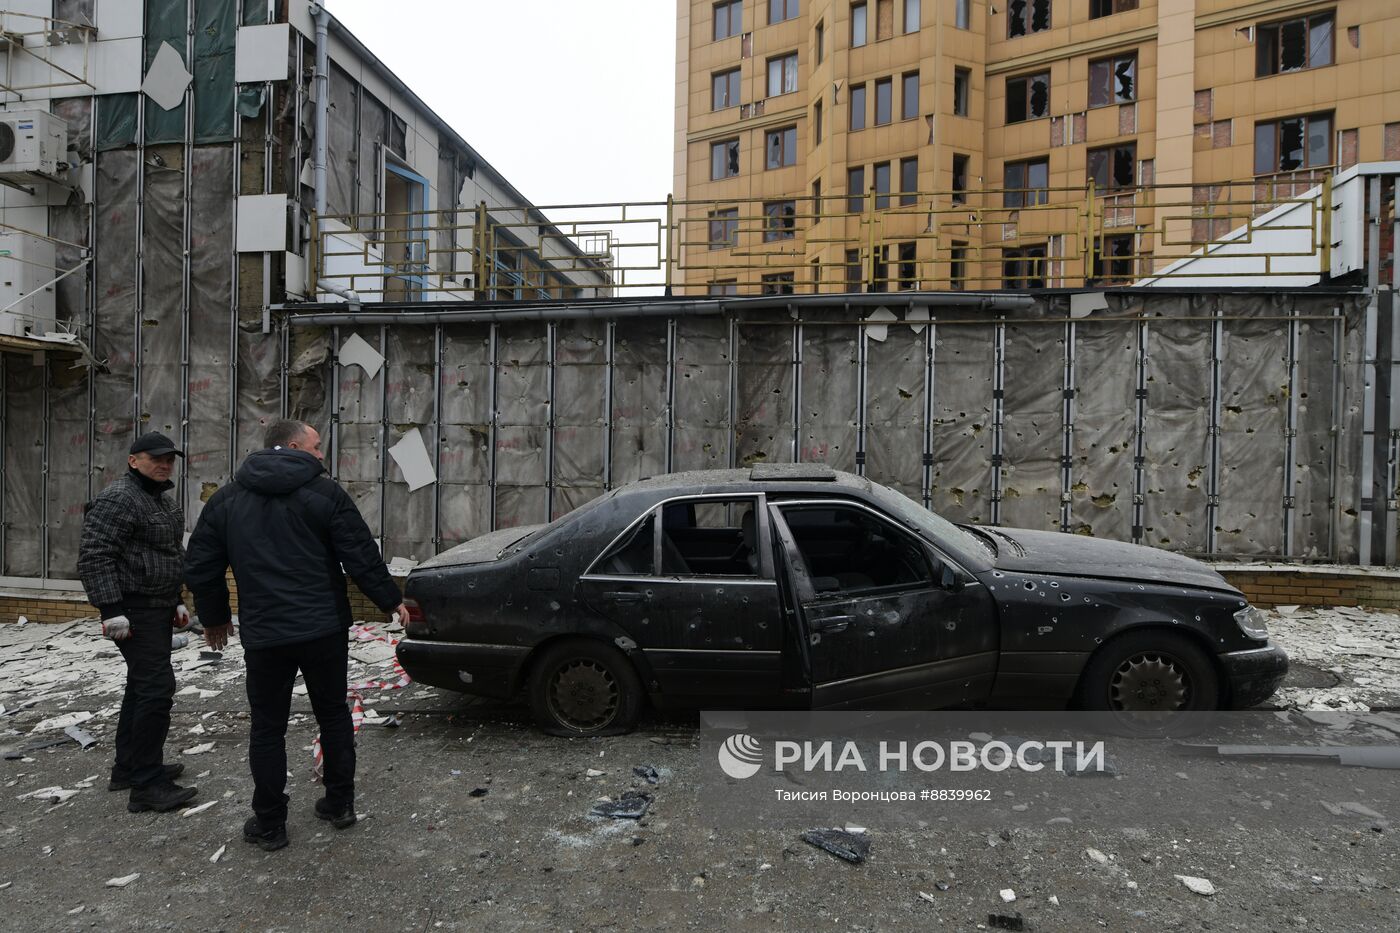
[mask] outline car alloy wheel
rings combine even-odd
[[[1126,659],[1114,672],[1110,681],[1110,702],[1113,709],[1132,712],[1171,712],[1183,709],[1189,705],[1191,685],[1185,668],[1174,658],[1164,652],[1141,652]]]
[[[620,690],[616,679],[604,665],[593,659],[577,658],[563,663],[554,671],[548,686],[548,700],[550,711],[559,722],[581,732],[587,732],[604,727],[616,716],[620,703]]]

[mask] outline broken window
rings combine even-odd
[[[1089,107],[1094,108],[1136,100],[1136,70],[1137,56],[1137,52],[1091,61],[1089,68]]]
[[[877,210],[888,209],[890,205],[891,175],[891,165],[888,161],[873,165],[873,186],[876,194],[875,205]]]
[[[1118,13],[1138,9],[1138,0],[1090,0],[1090,18],[1100,18]]]
[[[761,276],[761,295],[794,295],[794,272],[767,274]]]
[[[772,97],[794,92],[798,90],[797,69],[798,58],[796,51],[768,60],[768,73],[767,96]]]
[[[1129,282],[1133,277],[1133,265],[1135,249],[1134,235],[1130,234],[1106,235],[1094,240],[1094,246],[1092,285]]]
[[[799,15],[799,0],[769,0],[768,24],[773,24],[795,18]]]
[[[965,68],[955,68],[953,91],[954,96],[953,105],[953,115],[968,116],[970,111],[970,70]]]
[[[967,245],[965,241],[953,241],[950,250],[949,275],[949,288],[960,290],[966,287],[966,269]]]
[[[844,281],[845,291],[859,291],[863,277],[859,249],[849,249],[845,251]]]
[[[1271,122],[1255,124],[1255,174],[1267,174],[1325,167],[1332,164],[1332,115],[1328,113],[1293,117]]]
[[[1045,267],[1046,245],[1040,245],[1003,249],[1003,287],[1009,289],[1045,288]]]
[[[865,46],[868,40],[867,31],[867,6],[865,2],[851,4],[851,39],[850,44],[852,48]]]
[[[952,161],[952,195],[951,200],[953,204],[966,204],[967,196],[969,163],[969,156],[965,154],[954,154]]]
[[[763,242],[770,242],[793,238],[795,234],[795,202],[791,200],[765,202],[763,206],[765,220],[764,220]]]
[[[1050,77],[1048,73],[1008,78],[1006,84],[1006,123],[1010,124],[1047,117],[1049,113],[1049,95]]]
[[[892,38],[893,34],[893,0],[876,0],[876,41]]]
[[[1048,30],[1051,23],[1051,0],[1010,0],[1008,7],[1008,39]]]
[[[712,211],[708,215],[708,243],[710,249],[734,248],[738,244],[738,208],[730,208]]]
[[[902,78],[902,89],[901,118],[907,120],[916,118],[919,110],[919,72],[910,72],[904,74]]]
[[[1100,191],[1134,187],[1136,180],[1136,143],[1127,143],[1088,151],[1088,177]]]
[[[884,125],[890,123],[892,119],[892,79],[887,78],[875,81],[875,116],[874,121],[875,125]]]
[[[898,283],[897,287],[901,290],[914,289],[918,287],[916,253],[916,242],[903,242],[898,244]]]
[[[850,113],[849,127],[852,131],[863,130],[866,124],[866,88],[864,84],[850,87],[849,109]]]
[[[717,111],[738,105],[740,90],[740,69],[737,68],[712,75],[712,109]]]
[[[859,166],[848,169],[847,187],[848,195],[847,210],[851,213],[861,213],[864,209],[864,168]]]
[[[713,37],[714,41],[738,35],[742,32],[742,0],[728,0],[717,4],[713,7]]]
[[[794,165],[796,161],[797,148],[796,127],[790,126],[785,128],[768,131],[766,135],[766,169],[774,169]]]
[[[1333,63],[1334,14],[1330,11],[1296,19],[1258,26],[1256,38],[1256,75],[1261,77],[1328,65]]]
[[[1007,208],[1019,208],[1039,204],[1045,204],[1048,200],[1048,159],[1039,159],[1005,163],[1004,169],[1004,181],[1003,206]]]
[[[607,553],[600,557],[596,564],[596,572],[612,575],[651,575],[654,569],[655,523],[654,514],[650,514]]]
[[[739,175],[739,140],[736,138],[717,142],[711,144],[711,180],[716,180]]]
[[[907,34],[918,31],[921,27],[921,8],[920,0],[904,0],[903,11],[903,32]]]
[[[918,157],[900,159],[900,187],[901,195],[899,200],[900,206],[910,206],[916,204],[918,187]]]

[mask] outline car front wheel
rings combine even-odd
[[[548,647],[534,666],[529,685],[531,707],[537,723],[548,733],[567,736],[613,735],[631,731],[640,713],[643,691],[639,678],[629,661],[618,651],[600,643],[584,640],[568,640]]]
[[[1219,677],[1212,661],[1201,648],[1187,639],[1167,632],[1146,631],[1126,634],[1112,641],[1095,654],[1086,668],[1080,685],[1079,704],[1084,709],[1131,714],[1149,714],[1215,710],[1219,703]]]

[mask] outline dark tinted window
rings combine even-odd
[[[849,593],[895,587],[908,588],[932,585],[931,571],[924,551],[917,539],[865,510],[846,506],[792,506],[781,509],[817,593]]]

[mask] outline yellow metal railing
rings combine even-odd
[[[1331,172],[1312,172],[1208,184],[1170,184],[1111,189],[1059,188],[817,194],[787,198],[602,203],[521,208],[478,205],[473,209],[380,214],[326,215],[315,219],[310,265],[317,280],[353,290],[367,300],[422,300],[445,297],[483,300],[556,299],[609,296],[640,289],[692,295],[875,291],[905,289],[1076,287],[1131,283],[1147,277],[1188,280],[1222,273],[1181,260],[1227,247],[1237,276],[1262,284],[1268,277],[1328,268]],[[1287,233],[1285,249],[1277,236],[1261,242],[1264,227],[1272,234]]]

